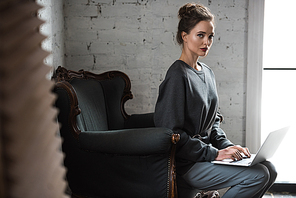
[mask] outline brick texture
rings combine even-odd
[[[86,70],[99,73],[111,70],[119,70],[124,72],[131,78],[134,99],[127,102],[126,109],[128,113],[142,113],[154,111],[159,85],[163,80],[167,69],[181,55],[181,48],[176,42],[176,34],[178,21],[177,14],[179,7],[187,2],[183,0],[85,0],[65,0],[64,5],[65,57],[65,66],[69,69],[77,70],[82,68]],[[204,62],[214,70],[216,76],[217,86],[220,98],[220,111],[225,117],[225,121],[222,127],[233,142],[237,144],[244,144],[245,130],[245,103],[246,81],[247,13],[248,0],[199,0],[202,4],[209,7],[216,17],[216,32],[214,44],[208,56],[200,61]]]

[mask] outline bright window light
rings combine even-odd
[[[295,0],[265,0],[265,6],[263,52],[263,66],[262,103],[262,129],[261,140],[264,141],[269,132],[286,126],[290,125],[291,127],[285,138],[274,156],[270,161],[274,163],[278,172],[277,183],[296,183],[295,158],[294,146],[296,137],[296,67],[296,63],[295,59],[296,55],[296,28],[295,24],[296,18],[295,12],[296,2]]]

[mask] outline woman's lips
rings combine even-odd
[[[208,49],[209,48],[199,48],[204,52],[206,52]]]

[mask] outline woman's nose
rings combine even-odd
[[[211,44],[211,39],[210,38],[206,38],[205,36],[204,40],[204,44],[208,46],[212,45]]]
[[[208,46],[209,44],[209,40],[206,36],[204,39],[204,44]]]

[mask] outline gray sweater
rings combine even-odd
[[[164,127],[172,129],[176,133],[180,134],[181,138],[177,145],[176,157],[177,159],[177,167],[181,165],[191,164],[197,162],[211,161],[216,158],[218,149],[222,149],[234,145],[226,137],[225,133],[220,127],[220,118],[217,111],[218,107],[218,97],[216,87],[214,74],[209,67],[202,63],[197,63],[202,67],[202,71],[197,71],[181,60],[177,60],[172,65],[167,72],[165,79],[161,84],[159,88],[159,95],[155,109],[154,122],[157,127]]]

